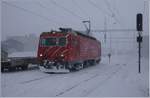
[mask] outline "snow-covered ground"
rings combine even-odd
[[[43,97],[52,97],[57,96],[57,97],[61,96],[65,97],[69,96],[70,97],[117,97],[115,96],[122,97],[139,97],[137,96],[144,97],[149,96],[149,69],[148,58],[142,58],[142,61],[141,74],[138,73],[138,59],[136,55],[112,55],[111,61],[110,65],[107,57],[103,57],[101,63],[97,65],[89,67],[79,71],[66,74],[50,74],[44,73],[35,68],[36,69],[33,68],[27,71],[9,72],[2,73],[2,96],[7,96],[12,97],[10,96],[19,97],[25,97],[29,96],[34,97],[38,96]]]

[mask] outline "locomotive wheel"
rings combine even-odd
[[[92,66],[96,64],[95,60],[89,60],[89,65]]]
[[[82,64],[75,64],[75,70],[78,70],[76,71],[83,69],[84,68],[84,64],[80,63]]]
[[[16,69],[16,67],[9,67],[8,69],[11,73],[11,71],[15,71]]]
[[[96,65],[97,64],[95,59],[94,61],[93,59],[93,65]]]
[[[4,68],[2,66],[1,68],[1,72],[4,72]]]
[[[97,60],[96,63],[99,64],[100,60]]]
[[[84,61],[84,65],[83,68],[85,68],[89,66],[89,65],[88,61]]]
[[[24,70],[27,70],[28,69],[28,65],[25,65],[21,67],[23,71]]]

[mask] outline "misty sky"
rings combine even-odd
[[[9,36],[32,34],[32,33],[38,35],[42,32],[45,31],[49,31],[52,29],[56,29],[60,27],[70,27],[74,29],[81,30],[85,30],[85,28],[82,22],[82,21],[91,19],[90,20],[92,25],[92,29],[104,29],[104,24],[105,18],[107,21],[107,28],[110,29],[135,29],[136,27],[135,22],[136,24],[136,14],[140,12],[140,13],[144,13],[144,28],[145,32],[144,33],[148,32],[148,4],[145,3],[145,8],[144,5],[144,0],[2,0],[2,40]]]

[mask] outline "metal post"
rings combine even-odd
[[[89,19],[89,32],[88,33],[92,32],[91,31],[91,21]]]
[[[138,63],[139,67],[139,73],[141,73],[141,44],[143,37],[142,38],[141,34],[143,30],[143,14],[139,13],[138,13],[136,17],[136,28],[138,32],[139,37],[138,35],[137,40],[137,41],[139,45],[139,49],[138,53],[139,59],[138,58],[139,62],[138,60],[139,65]]]
[[[141,41],[137,42],[139,43],[139,73],[141,73]],[[139,38],[141,38],[141,35],[139,31]]]
[[[137,41],[139,45],[138,49],[139,47],[138,52],[138,65],[139,69],[138,72],[141,73],[141,44],[143,37],[141,36],[141,32],[140,31],[138,32],[139,36],[137,37]]]
[[[106,36],[107,30],[107,22],[106,17],[105,15],[104,27],[105,32],[104,33],[104,41],[106,45],[106,41],[107,35]]]

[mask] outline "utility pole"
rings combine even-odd
[[[139,65],[139,73],[141,73],[141,44],[143,37],[141,36],[141,32],[138,32],[139,36],[137,37],[137,41],[139,45],[139,50],[138,48],[139,52],[138,50],[139,57],[139,61],[138,59],[139,63],[138,61]]]
[[[89,32],[88,33],[92,32],[91,31],[91,21],[89,19]]]
[[[105,29],[104,35],[104,41],[106,45],[107,33],[106,35],[107,31],[107,20],[105,15],[104,26],[104,31]]]
[[[110,63],[112,52],[112,44],[111,46],[112,42],[111,37],[111,32],[109,32],[110,34],[110,53],[108,55],[109,59],[109,63]]]

